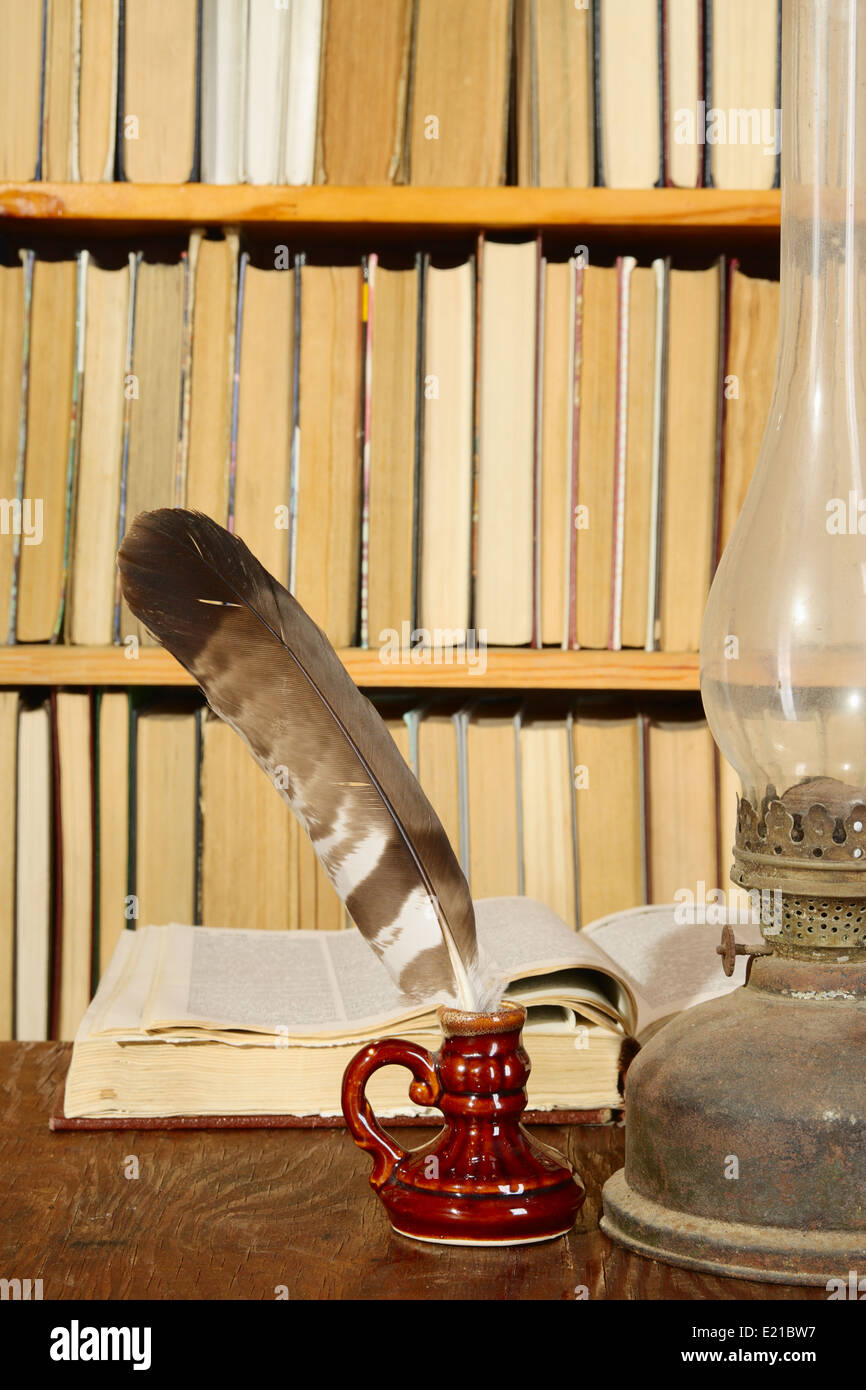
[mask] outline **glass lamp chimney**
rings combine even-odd
[[[701,690],[709,726],[723,755],[737,772],[757,826],[742,828],[742,802],[737,838],[764,834],[753,855],[767,862],[734,879],[750,887],[784,886],[772,862],[807,857],[816,871],[828,842],[833,859],[854,869],[864,857],[859,816],[866,798],[866,495],[862,484],[866,443],[866,6],[855,0],[783,0],[782,216],[779,346],[772,406],[751,486],[711,587],[701,636]]]

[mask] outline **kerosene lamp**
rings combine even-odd
[[[816,1284],[866,1268],[866,529],[866,7],[856,0],[783,0],[783,111],[780,335],[774,398],[751,488],[712,585],[701,638],[701,689],[708,722],[720,749],[741,778],[732,880],[748,890],[774,890],[780,910],[764,914],[761,948],[736,947],[729,928],[722,950],[728,967],[735,949],[752,953],[746,986],[687,1012],[661,1030],[632,1064],[626,1087],[626,1164],[605,1186],[603,1227],[615,1240],[667,1262],[771,1281]]]

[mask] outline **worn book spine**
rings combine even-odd
[[[566,649],[578,649],[577,632],[577,514],[580,424],[581,414],[581,390],[583,331],[583,305],[585,258],[580,252],[575,259],[575,299],[572,386],[572,458],[569,505],[568,593]]]
[[[667,357],[669,304],[670,258],[654,260],[653,267],[656,277],[656,337],[654,397],[653,454],[650,525],[649,580],[646,641],[645,648],[648,652],[657,650],[661,576],[661,517],[663,513],[664,479],[664,424],[667,402]]]
[[[542,494],[542,440],[544,344],[544,300],[546,260],[544,256],[542,234],[538,233],[536,240],[536,294],[535,339],[536,343],[533,418],[532,539],[532,587],[531,648],[542,647],[541,624],[541,516]]]
[[[622,610],[623,588],[628,411],[629,335],[629,302],[630,278],[637,261],[632,257],[617,257],[618,296],[616,368],[616,413],[614,457],[613,539],[610,612],[608,645],[611,650],[617,651],[622,649]]]
[[[129,292],[128,325],[124,371],[124,395],[125,401],[122,432],[122,455],[118,519],[118,546],[126,529],[127,519],[127,504],[129,485],[129,451],[133,401],[134,397],[131,389],[135,341],[135,325],[139,275],[143,252],[130,253],[129,264]],[[121,600],[119,573],[115,582],[114,643],[119,644],[121,640]]]
[[[471,597],[470,610],[470,623],[478,623],[475,609],[478,568],[478,533],[480,477],[481,366],[482,290],[485,234],[482,230],[477,237],[474,261],[475,277],[474,319],[473,323],[474,343],[473,420],[472,475],[470,590]]]
[[[369,646],[369,575],[370,553],[370,486],[373,349],[376,271],[378,264],[378,254],[370,253],[365,259],[363,273],[361,327],[363,343],[362,364],[362,440],[360,560],[360,646],[365,649]]]
[[[23,502],[27,431],[27,416],[30,376],[30,353],[32,297],[35,253],[29,250],[21,253],[24,270],[21,361],[21,384],[18,415],[17,444],[14,478],[14,494],[20,508]],[[20,527],[12,536],[12,557],[10,579],[9,623],[6,641],[11,645],[16,639],[20,558],[22,538]]]

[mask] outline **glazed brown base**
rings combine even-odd
[[[522,1238],[517,1237],[508,1240],[486,1239],[465,1239],[455,1236],[451,1237],[418,1235],[409,1231],[405,1231],[392,1224],[394,1232],[408,1239],[436,1245],[445,1245],[464,1246],[476,1248],[485,1247],[494,1247],[498,1248],[543,1243],[567,1235],[571,1227],[545,1235]]]
[[[461,1244],[499,1246],[540,1242],[562,1236],[573,1226],[584,1197],[569,1171],[564,1169],[562,1182],[535,1191],[495,1196],[487,1192],[475,1197],[448,1193],[424,1194],[423,1204],[419,1202],[419,1190],[392,1180],[378,1192],[395,1231],[411,1238],[439,1244]]]

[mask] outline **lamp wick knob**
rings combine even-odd
[[[729,977],[734,973],[736,957],[741,955],[751,957],[772,954],[773,947],[765,945],[745,944],[736,942],[733,928],[729,925],[725,925],[722,930],[721,943],[716,949],[716,953],[722,957],[722,965],[725,975]]]

